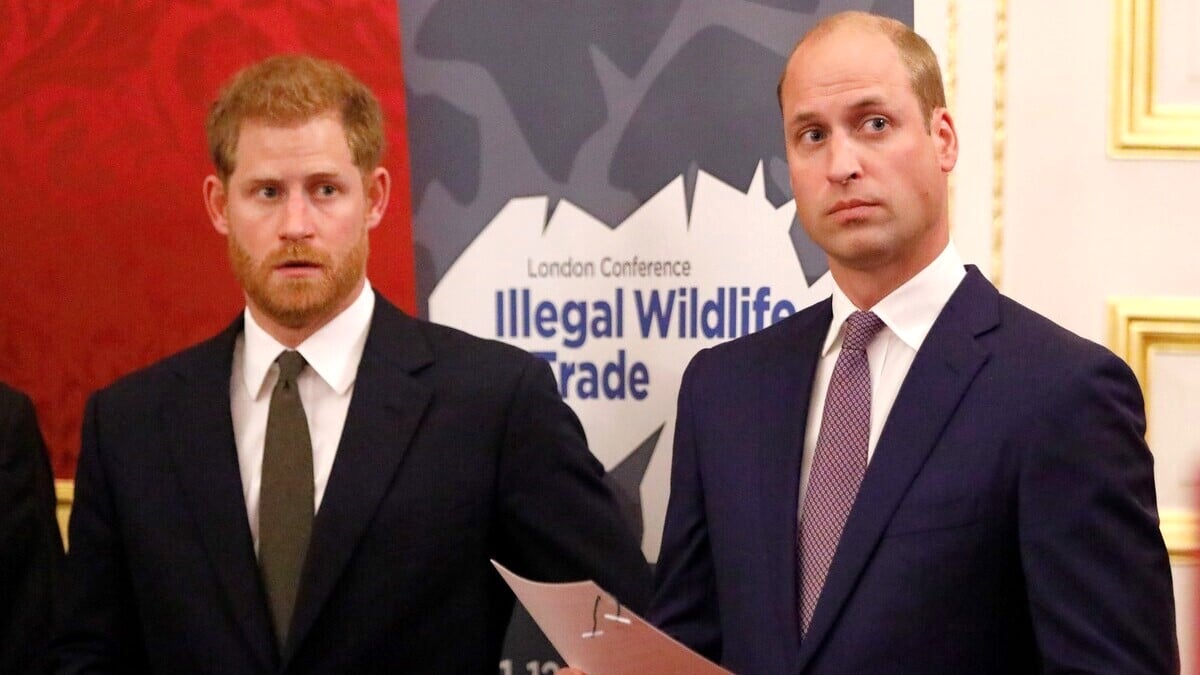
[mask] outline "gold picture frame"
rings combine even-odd
[[[1129,297],[1118,297],[1109,299],[1109,343],[1111,348],[1129,364],[1140,384],[1146,404],[1147,416],[1153,410],[1150,395],[1150,357],[1155,350],[1200,354],[1200,298],[1166,297],[1149,298]],[[1177,509],[1160,509],[1161,528],[1173,563],[1200,564],[1200,510]],[[1148,437],[1152,429],[1150,420],[1147,431]]]
[[[1157,158],[1200,159],[1200,103],[1162,103],[1155,100],[1155,84],[1157,69],[1155,46],[1158,14],[1156,0],[1113,0],[1114,7],[1109,154],[1119,158]]]

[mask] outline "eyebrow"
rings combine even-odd
[[[341,173],[334,171],[320,171],[305,176],[305,179],[310,181],[314,180],[327,181],[332,181],[345,180],[345,177]]]
[[[335,170],[324,170],[304,175],[302,179],[306,182],[315,180],[320,181],[334,181],[343,179],[342,174]],[[277,175],[268,175],[264,174],[255,176],[247,176],[246,182],[252,184],[264,184],[281,182],[284,180]]]
[[[860,113],[867,110],[884,106],[884,101],[881,97],[873,95],[869,95],[859,99],[850,105],[847,109],[852,113]],[[814,112],[808,111],[802,111],[791,118],[791,127],[804,125],[808,124],[821,118],[821,116]]]

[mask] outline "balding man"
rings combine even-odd
[[[1132,372],[1114,355],[1002,296],[974,267],[964,266],[948,236],[947,178],[957,159],[958,141],[934,55],[925,41],[901,23],[861,12],[825,18],[802,39],[786,64],[779,91],[789,168],[799,218],[811,238],[827,253],[835,288],[832,297],[766,330],[699,353],[687,369],[680,393],[670,499],[650,618],[676,638],[740,674],[848,673],[995,674],[1040,672],[1167,673],[1178,671],[1171,574],[1157,519],[1151,455],[1145,443],[1143,399]]]

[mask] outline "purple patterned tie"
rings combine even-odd
[[[870,429],[871,383],[866,348],[885,324],[872,312],[856,311],[847,318],[841,351],[835,364],[825,401],[820,429],[800,519],[797,555],[800,590],[798,602],[802,636],[806,634],[846,521],[865,473]]]

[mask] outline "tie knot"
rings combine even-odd
[[[304,357],[298,351],[288,350],[281,353],[276,361],[280,369],[279,379],[281,383],[293,383],[306,364]]]
[[[847,318],[845,334],[843,340],[842,349],[864,350],[885,324],[879,317],[872,312],[855,311]]]

